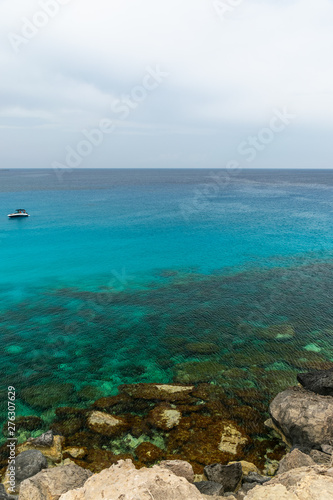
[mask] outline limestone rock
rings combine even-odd
[[[93,476],[80,488],[66,493],[61,496],[59,500],[107,500],[153,500],[182,500],[186,499],[197,500],[202,500],[202,496],[195,486],[191,484],[185,479],[177,476],[163,467],[155,466],[148,469],[144,468],[136,470],[131,460],[121,461],[115,465]]]
[[[282,474],[292,469],[293,469],[305,466],[309,466],[314,465],[314,462],[310,456],[303,453],[298,449],[296,448],[289,453],[280,461],[279,468],[276,474]]]
[[[333,368],[326,370],[318,370],[305,373],[298,374],[297,377],[298,382],[300,382],[302,386],[309,390],[321,395],[328,396],[333,396]]]
[[[42,471],[29,479],[24,480],[21,484],[20,491],[19,500],[58,500],[61,494],[73,489],[81,487],[92,474],[91,472],[74,464],[58,467],[57,467]]]
[[[108,436],[109,437],[118,435],[124,432],[128,429],[128,425],[125,419],[111,415],[110,414],[98,411],[93,411],[88,418],[87,424],[90,429],[95,432],[104,436]]]
[[[235,498],[234,496],[224,497],[226,496],[221,497],[220,495],[211,495],[201,494],[201,499],[204,500],[221,500],[221,498],[224,498],[224,500],[235,500]],[[186,500],[188,500],[187,498]]]
[[[162,460],[159,465],[162,467],[166,468],[176,475],[185,478],[188,482],[193,483],[194,481],[194,473],[193,468],[191,464],[185,461],[181,460]]]
[[[228,424],[224,429],[221,436],[221,440],[218,449],[223,452],[234,454],[237,454],[238,447],[246,444],[248,440],[233,424]]]
[[[329,465],[331,461],[331,455],[322,452],[318,450],[311,450],[310,454],[309,454],[314,463],[315,463],[319,465]]]
[[[181,412],[179,410],[168,405],[157,405],[149,414],[149,420],[152,425],[157,428],[167,431],[178,425],[182,416]]]
[[[223,485],[225,491],[231,492],[235,491],[240,482],[242,478],[242,468],[241,463],[237,462],[230,465],[215,464],[206,466],[204,469],[205,474],[209,481],[217,482]]]
[[[63,455],[64,457],[68,457],[68,455],[73,458],[80,459],[86,456],[87,454],[87,449],[83,447],[69,447],[63,450]]]
[[[61,436],[54,436],[53,441],[51,446],[40,446],[36,445],[34,441],[28,441],[24,443],[18,447],[18,452],[21,453],[27,450],[35,449],[40,451],[51,463],[56,463],[61,462],[62,458],[62,444],[65,439]]]
[[[301,500],[296,495],[288,491],[286,487],[281,484],[278,484],[264,487],[262,486],[257,486],[249,492],[245,498],[245,500]]]
[[[321,445],[321,448],[324,453],[331,455],[333,455],[333,446],[327,445]]]
[[[333,397],[318,395],[299,387],[293,387],[278,394],[272,402],[269,409],[273,422],[293,445],[299,445],[311,448],[319,448],[324,444],[330,445],[333,440]]]
[[[294,469],[277,476],[263,486],[258,486],[249,492],[245,500],[279,500],[283,499],[288,500],[331,500],[333,497],[333,470],[325,467],[315,465],[310,467],[302,467]]]

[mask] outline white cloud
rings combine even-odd
[[[42,0],[3,0],[0,4],[0,32],[3,43],[0,53],[0,63],[4,69],[0,84],[3,102],[0,114],[0,126],[5,127],[7,117],[24,127],[26,117],[35,117],[66,132],[80,131],[83,127],[92,126],[104,117],[111,117],[110,104],[140,82],[148,65],[158,64],[170,74],[166,82],[141,105],[130,118],[131,125],[123,128],[123,133],[149,133],[149,127],[162,131],[174,127],[175,131],[187,130],[214,131],[229,125],[238,128],[263,126],[274,107],[287,106],[296,114],[301,135],[303,127],[330,127],[333,120],[333,69],[331,63],[333,4],[330,0],[297,0],[286,2],[246,0],[221,20],[214,9],[212,0],[140,0],[70,0],[67,5],[61,5],[57,14],[38,30],[28,43],[21,46],[18,55],[14,52],[8,39],[8,33],[20,34],[24,23],[23,16],[33,21]],[[8,128],[14,123],[8,120]],[[235,142],[239,134],[234,133]]]

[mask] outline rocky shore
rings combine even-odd
[[[31,438],[20,444],[17,449],[14,492],[11,486],[8,464],[8,449],[5,443],[0,449],[0,462],[2,481],[0,488],[0,499],[41,500],[185,500],[229,498],[235,500],[324,500],[333,499],[333,368],[297,375],[299,385],[288,388],[275,396],[270,405],[268,419],[264,422],[259,394],[252,389],[239,394],[243,404],[228,397],[222,387],[208,384],[188,385],[138,384],[121,386],[118,395],[99,399],[89,408],[58,408],[51,429],[36,438]],[[39,417],[20,417],[21,430],[32,431],[40,426]]]

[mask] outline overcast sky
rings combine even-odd
[[[1,168],[50,167],[57,165],[88,167],[193,167],[222,168],[230,161],[236,161],[244,167],[332,168],[333,130],[333,0],[166,0],[0,0],[1,68],[0,91],[0,126]]]

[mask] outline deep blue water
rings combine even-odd
[[[199,170],[77,170],[58,173],[52,170],[1,170],[0,175],[0,284],[1,301],[2,372],[6,374],[4,384],[17,386],[20,414],[36,413],[38,407],[27,393],[27,389],[39,385],[55,386],[61,394],[61,383],[70,382],[75,388],[38,411],[43,412],[55,404],[79,403],[78,391],[88,385],[96,388],[96,394],[115,394],[118,384],[132,382],[221,382],[232,391],[241,384],[247,387],[265,386],[265,374],[274,370],[282,384],[291,381],[299,369],[333,362],[333,313],[331,309],[333,270],[333,171],[253,170],[234,172]],[[19,207],[26,208],[31,216],[25,220],[9,220],[6,214]]]

